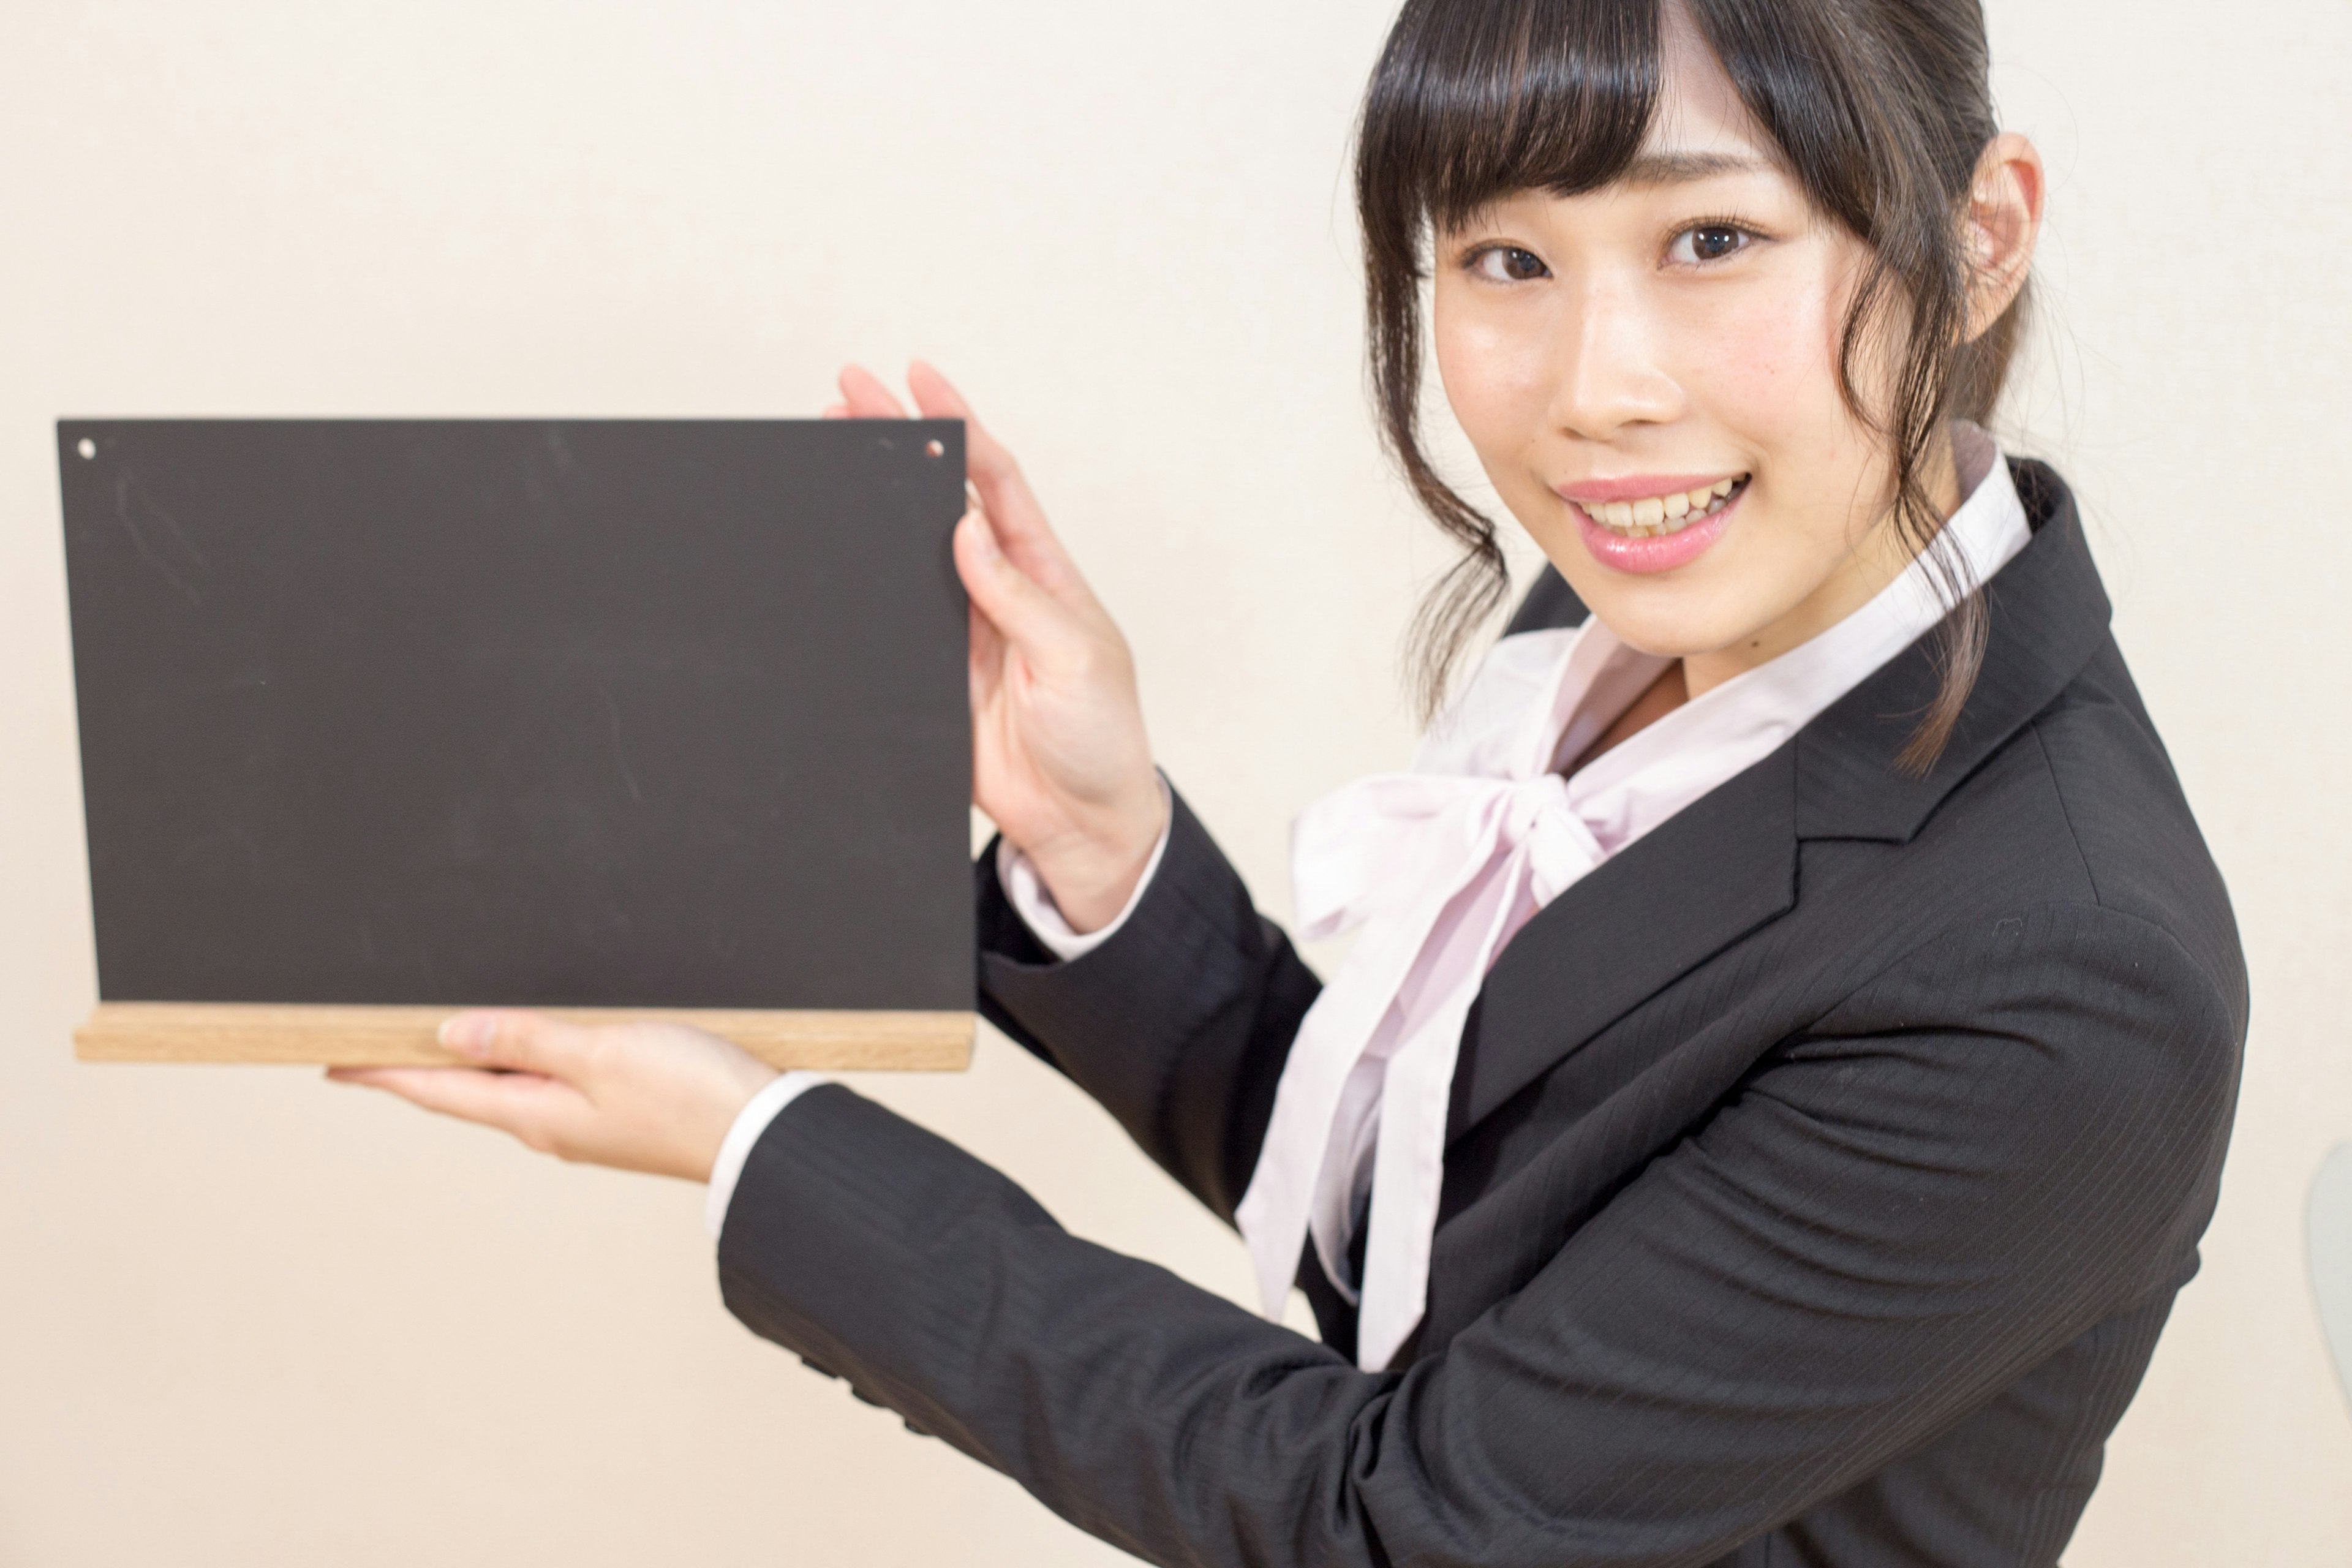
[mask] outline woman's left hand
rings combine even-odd
[[[740,1110],[777,1072],[728,1040],[688,1026],[650,1021],[587,1027],[519,1010],[480,1010],[455,1015],[440,1027],[441,1042],[476,1067],[334,1068],[329,1078],[385,1089],[424,1108],[508,1131],[532,1149],[572,1161],[707,1182],[720,1145]]]

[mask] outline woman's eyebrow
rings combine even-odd
[[[1769,160],[1748,153],[1708,152],[1663,151],[1638,153],[1619,176],[1620,183],[1644,187],[1687,183],[1730,174],[1770,172],[1774,166]]]

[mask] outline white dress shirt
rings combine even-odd
[[[1600,623],[1502,638],[1430,731],[1407,773],[1364,778],[1310,805],[1293,826],[1293,869],[1300,935],[1312,939],[1363,927],[1346,961],[1308,1012],[1285,1064],[1266,1138],[1237,1217],[1251,1251],[1265,1314],[1280,1319],[1301,1248],[1309,1237],[1332,1284],[1360,1307],[1359,1364],[1384,1368],[1422,1318],[1443,1163],[1444,1122],[1462,1026],[1487,969],[1519,925],[1596,866],[1772,751],[1935,625],[1945,612],[1925,562],[1915,563],[1860,609],[1806,643],[1683,704],[1569,776],[1560,774],[1671,662],[1628,648]],[[1976,581],[1990,580],[2031,535],[2006,465],[1983,433],[1960,426],[1955,443],[1967,497],[1944,531]],[[1113,922],[1083,936],[1070,930],[1024,856],[1001,841],[998,871],[1009,901],[1049,952],[1073,959],[1114,935],[1147,892],[1167,843],[1164,832],[1132,897]],[[712,1177],[709,1219],[715,1237],[743,1160],[774,1115],[818,1078],[788,1073],[738,1116]],[[1353,1279],[1347,1261],[1355,1226],[1369,1223],[1363,1279]]]

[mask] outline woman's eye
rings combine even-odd
[[[1548,276],[1549,269],[1538,257],[1519,247],[1494,247],[1480,252],[1473,260],[1474,270],[1492,280],[1507,282],[1525,281]]]
[[[1676,237],[1670,249],[1671,259],[1687,263],[1704,263],[1718,260],[1745,247],[1750,237],[1747,231],[1729,225],[1706,223],[1684,231]]]

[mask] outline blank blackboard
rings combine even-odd
[[[965,499],[962,427],[957,421],[66,420],[58,428],[99,979],[102,1003],[525,1005],[576,1008],[971,1011],[973,989],[966,606],[949,549]]]

